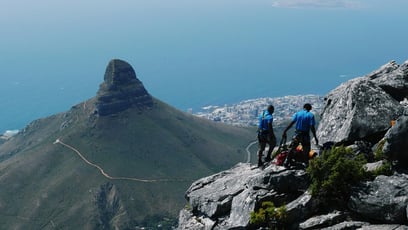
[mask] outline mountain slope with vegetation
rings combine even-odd
[[[97,96],[72,107],[69,111],[34,121],[12,138],[0,145],[0,222],[6,229],[133,229],[137,226],[145,226],[155,224],[164,219],[172,222],[185,204],[183,193],[194,180],[227,168],[246,159],[245,147],[254,137],[254,130],[235,127],[213,122],[179,111],[148,94],[136,77],[131,66],[121,60],[113,60],[109,64],[102,84]],[[99,169],[86,162],[99,166],[107,174],[117,179],[110,179],[104,176]],[[78,152],[85,158],[79,156]]]

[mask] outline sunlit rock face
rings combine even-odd
[[[356,78],[346,82],[330,92],[326,97],[326,105],[322,113],[322,117],[318,129],[318,137],[320,142],[324,143],[329,141],[350,143],[357,140],[367,140],[373,142],[377,142],[390,127],[392,120],[395,120],[403,114],[404,107],[400,103],[404,98],[408,97],[408,70],[407,62],[400,66],[394,62],[390,62],[379,69],[363,77]]]

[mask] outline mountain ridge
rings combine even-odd
[[[103,98],[110,98],[103,107],[104,113],[100,114],[100,94],[79,104],[73,106],[67,111],[33,121],[17,134],[0,145],[0,184],[3,188],[0,192],[0,222],[9,229],[46,228],[58,227],[72,229],[130,229],[136,226],[155,226],[166,217],[173,225],[179,209],[185,204],[183,194],[191,181],[229,167],[238,161],[244,161],[246,157],[245,150],[246,144],[254,137],[254,130],[238,128],[212,122],[178,110],[150,95],[151,103],[147,106],[143,103],[134,103],[135,91],[127,89],[129,85],[125,84],[126,91],[114,90],[111,96],[108,91],[103,92]],[[55,143],[57,139],[79,151],[84,158],[103,169],[107,174],[116,177],[125,177],[151,180],[166,179],[175,180],[149,183],[139,181],[117,180],[104,177],[97,168],[87,164],[74,150]],[[125,71],[121,76],[133,76],[133,71]],[[111,72],[111,61],[106,72]],[[178,181],[182,177],[189,181]]]

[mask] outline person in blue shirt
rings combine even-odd
[[[276,144],[276,138],[274,134],[273,127],[273,118],[274,106],[270,105],[269,105],[266,111],[265,109],[259,117],[258,130],[258,142],[259,146],[258,155],[258,167],[264,166],[263,165],[262,157],[267,143],[269,146],[269,148],[265,161],[268,162],[272,160],[271,155],[274,148]]]
[[[287,158],[284,164],[287,168],[291,163],[293,161],[295,149],[297,148],[298,144],[301,144],[303,148],[303,155],[302,158],[307,167],[309,158],[309,153],[311,149],[311,145],[310,132],[311,131],[315,139],[316,145],[318,145],[318,140],[316,135],[315,122],[314,114],[309,111],[313,109],[312,108],[311,104],[307,103],[303,105],[303,110],[302,110],[294,114],[291,122],[284,131],[281,138],[286,138],[287,132],[295,123],[296,125],[296,129],[295,134],[296,134],[292,141],[291,147]]]

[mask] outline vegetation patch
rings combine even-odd
[[[344,200],[349,198],[351,187],[367,177],[367,175],[363,167],[366,162],[366,160],[362,154],[355,156],[352,151],[342,146],[328,151],[324,151],[320,157],[311,160],[309,167],[307,169],[311,179],[311,185],[310,187],[312,195],[322,198],[327,201]]]
[[[386,142],[386,140],[384,139],[380,141],[377,146],[374,152],[374,160],[378,161],[384,159],[385,157],[384,158],[383,148]]]
[[[251,212],[250,217],[250,224],[254,226],[256,228],[263,227],[267,227],[270,229],[284,229],[284,228],[286,224],[287,216],[287,212],[286,207],[285,205],[277,208],[274,206],[273,202],[269,201],[264,201],[266,202],[262,202],[261,207],[255,211]]]

